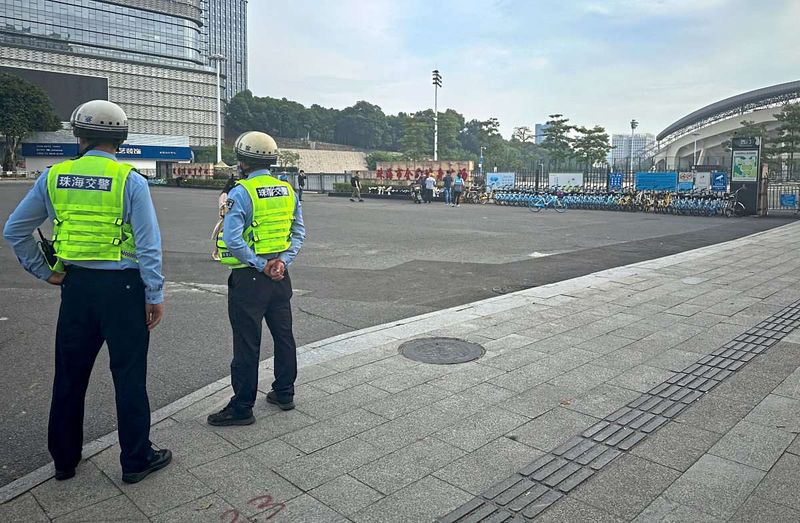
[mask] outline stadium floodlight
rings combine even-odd
[[[442,77],[438,69],[432,70],[432,83],[434,87],[435,94],[434,101],[434,161],[438,161],[438,88],[442,88]]]
[[[633,151],[634,131],[638,126],[638,122],[636,119],[632,119],[630,123],[631,131],[631,136],[629,144],[629,172],[633,173]]]
[[[440,88],[442,87],[442,77],[438,70],[438,69],[432,71],[432,84]]]

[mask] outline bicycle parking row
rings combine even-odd
[[[565,209],[599,210],[656,213],[701,216],[740,216],[745,214],[745,207],[738,199],[738,191],[731,193],[722,193],[707,191],[686,191],[682,192],[629,190],[616,192],[553,187],[546,191],[538,191],[531,187],[519,186],[507,186],[488,191],[480,203],[494,203],[499,205],[528,207],[535,212],[549,206],[561,212]]]

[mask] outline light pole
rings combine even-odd
[[[209,56],[209,60],[214,61],[216,68],[217,112],[217,159],[216,163],[218,164],[222,163],[222,135],[221,112],[221,95],[220,72],[220,63],[226,60],[224,56],[220,54],[214,54]]]
[[[483,153],[486,148],[485,146],[480,146],[479,168],[479,175],[481,176],[483,175],[483,171],[484,155]]]
[[[442,85],[442,77],[438,70],[438,69],[432,71],[432,82],[434,86],[435,95],[434,104],[434,161],[438,161],[438,90]]]
[[[638,122],[633,118],[630,123],[631,129],[631,136],[629,146],[629,153],[630,161],[629,172],[633,172],[633,147],[634,131],[638,126]]]
[[[697,137],[701,135],[700,134],[699,132],[693,132],[692,135],[694,138],[694,145],[693,156],[692,169],[696,169],[695,168],[697,164]]]

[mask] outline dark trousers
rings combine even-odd
[[[150,422],[150,408],[146,388],[147,357],[149,342],[149,333],[146,326],[144,286],[138,270],[97,270],[69,268],[61,290],[61,302],[56,335],[55,375],[48,431],[48,447],[58,471],[74,468],[80,460],[83,441],[83,424],[85,395],[95,360],[104,342],[108,345],[111,371],[114,383],[119,439],[122,452],[120,459],[123,472],[138,472],[146,468],[153,451],[149,440]]]
[[[302,201],[303,189],[304,191],[303,187],[299,187],[297,193],[298,191],[298,197],[299,201]]]
[[[262,320],[265,320],[272,336],[274,347],[274,380],[272,388],[281,400],[294,398],[294,384],[297,374],[296,346],[292,330],[292,317],[290,300],[292,295],[291,281],[287,271],[283,280],[277,282],[272,280],[263,273],[251,268],[232,269],[228,282],[228,309],[233,335],[233,360],[231,364],[231,377],[234,394],[230,404],[239,409],[251,409],[255,403],[258,380],[258,369],[262,328]]]
[[[456,205],[460,204],[461,194],[462,196],[462,191],[454,191],[454,204],[456,204]]]

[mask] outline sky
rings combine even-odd
[[[529,126],[546,121],[549,114],[562,113],[575,125],[602,125],[611,133],[630,132],[629,122],[634,117],[640,124],[637,132],[657,133],[685,114],[715,101],[757,88],[800,79],[800,0],[272,0],[250,0],[248,15],[249,88],[256,96],[269,96],[342,109],[362,99],[378,105],[388,114],[433,108],[432,69],[441,71],[444,86],[439,91],[439,109],[453,108],[471,119],[499,118],[503,135],[508,138],[516,126]]]

